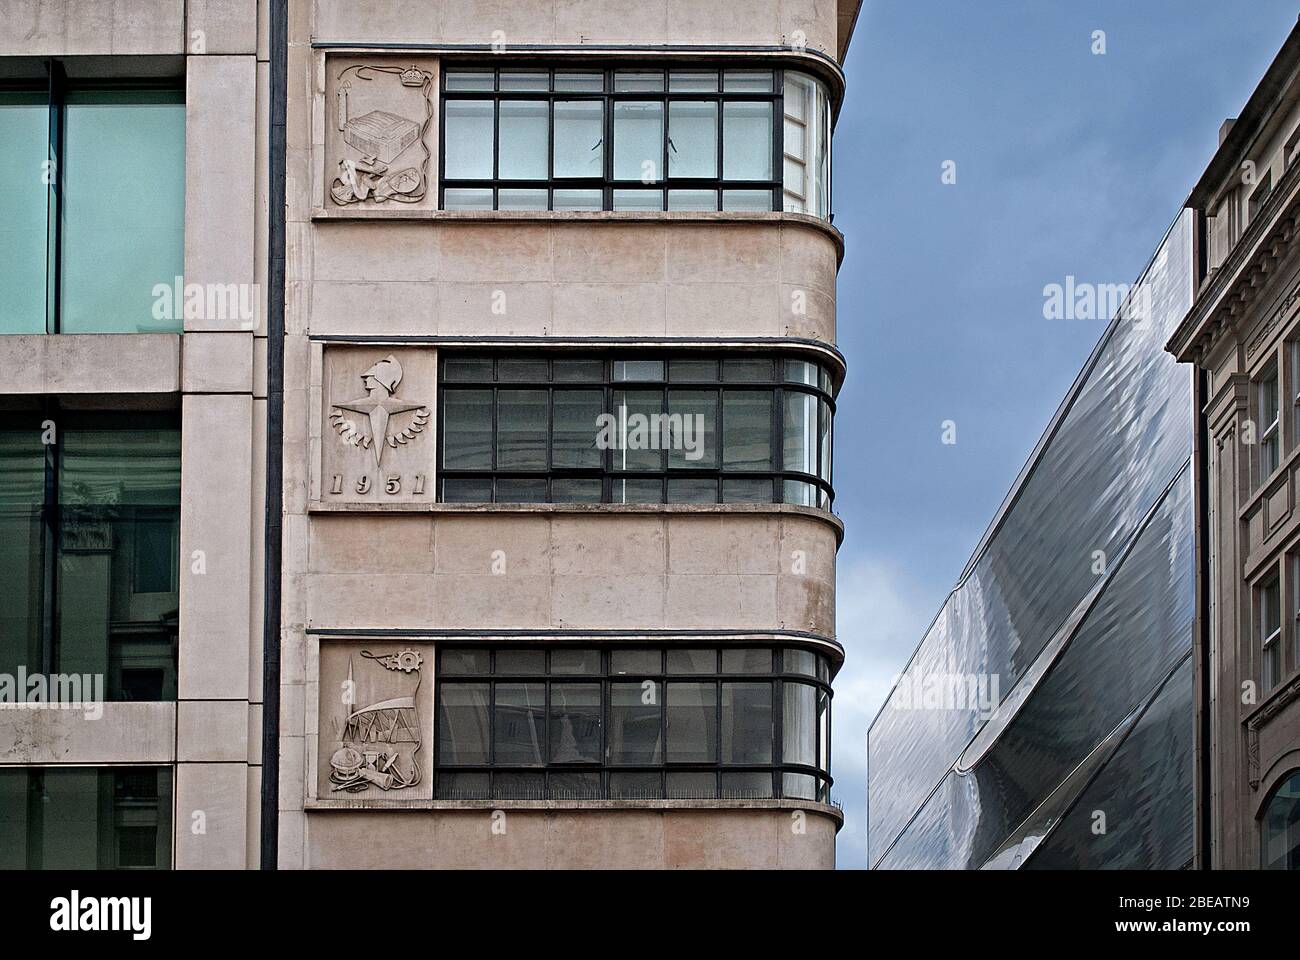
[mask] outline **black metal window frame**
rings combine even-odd
[[[439,502],[554,502],[554,480],[601,480],[601,500],[557,502],[628,502],[799,503],[784,496],[786,481],[812,485],[819,509],[830,510],[834,500],[833,475],[820,476],[822,465],[833,466],[827,445],[833,448],[834,399],[829,368],[818,361],[786,354],[657,353],[599,354],[493,354],[441,351],[439,361],[437,469]],[[717,391],[714,426],[717,468],[673,467],[664,455],[661,469],[615,470],[612,449],[604,450],[601,467],[554,467],[555,399],[557,392],[603,390],[603,413],[615,415],[614,396],[617,392],[662,392],[661,413],[669,414],[669,391]],[[499,397],[500,390],[548,390],[546,468],[538,470],[498,469]],[[773,469],[762,471],[726,469],[722,461],[725,426],[723,395],[728,391],[772,392],[770,443]],[[447,392],[492,390],[491,469],[448,469],[445,463]],[[818,412],[813,458],[817,474],[787,469],[784,463],[784,408],[788,392],[816,397]],[[774,378],[761,381],[725,380],[721,361],[770,360]],[[500,480],[546,480],[546,500],[521,501],[498,496]],[[555,361],[601,361],[603,371],[602,380],[554,380]],[[673,480],[714,480],[715,500],[670,500],[669,484]],[[706,380],[672,380],[668,371],[673,360],[714,361],[719,377]],[[660,500],[621,501],[614,498],[615,485],[621,481],[657,481],[661,482]],[[614,379],[616,362],[661,361],[665,372],[663,380]],[[499,361],[547,362],[547,380],[499,379]],[[492,361],[493,379],[447,379],[447,361]],[[446,498],[447,480],[489,481],[493,487],[491,499]],[[770,481],[771,499],[726,498],[726,481]],[[818,372],[818,386],[784,379],[787,361],[811,364]],[[822,424],[823,415],[830,416],[830,424]]]
[[[441,72],[439,123],[439,209],[446,209],[446,189],[491,189],[493,210],[500,209],[500,189],[547,190],[547,210],[555,210],[555,190],[602,190],[602,211],[613,211],[615,190],[660,190],[662,210],[667,210],[669,190],[712,190],[715,194],[715,211],[724,209],[723,191],[767,191],[771,193],[770,211],[783,210],[784,114],[784,70],[772,67],[700,62],[646,65],[587,63],[564,66],[524,62],[487,65],[477,62],[446,61]],[[663,146],[659,180],[614,180],[614,103],[621,102],[663,102]],[[548,102],[547,178],[541,179],[500,179],[500,105],[502,100]],[[563,178],[554,177],[555,102],[586,101],[603,103],[603,172],[601,177]],[[724,180],[724,106],[726,102],[772,103],[771,178],[764,180]],[[490,179],[446,178],[447,101],[489,99],[493,102],[493,175]],[[669,102],[712,102],[717,104],[716,153],[716,178],[670,177]],[[718,80],[716,92],[669,91],[669,75],[675,72],[695,74],[716,73]],[[763,92],[724,91],[726,72],[772,74],[772,90]],[[547,91],[501,90],[501,72],[547,72]],[[601,92],[556,90],[556,73],[601,73],[603,80]],[[663,74],[662,90],[614,91],[614,77],[618,73]],[[481,73],[492,77],[492,90],[448,90],[448,73]]]
[[[832,780],[830,769],[833,693],[828,659],[819,652],[798,650],[814,656],[814,674],[789,669],[785,654],[799,649],[788,645],[751,643],[722,647],[706,645],[674,648],[651,644],[522,647],[467,643],[440,647],[436,656],[436,702],[434,739],[435,799],[446,800],[492,799],[497,800],[792,799],[830,804]],[[722,756],[723,721],[722,684],[729,683],[771,684],[772,751],[770,763],[729,763],[668,760],[668,724],[667,683],[714,683],[714,746],[717,758]],[[659,763],[609,763],[609,735],[612,728],[613,684],[657,683],[662,695],[659,705]],[[551,761],[552,687],[575,684],[601,685],[600,761]],[[538,684],[544,686],[542,762],[529,764],[496,763],[497,684]],[[488,686],[487,721],[488,763],[452,764],[444,762],[442,746],[444,690],[449,685],[484,685]],[[815,689],[813,758],[826,758],[825,766],[785,761],[785,685],[798,684]],[[772,656],[768,672],[722,672],[722,652],[728,649],[762,649]],[[656,796],[620,797],[611,794],[611,774],[657,774],[660,782]],[[498,652],[516,653],[528,649],[545,651],[546,667],[543,673],[497,673]],[[715,656],[715,672],[669,672],[667,654],[674,649],[710,650]],[[558,650],[599,651],[600,673],[555,672],[551,655]],[[668,796],[668,773],[713,774],[714,789],[705,796]],[[444,673],[443,656],[448,649],[458,652],[475,649],[490,657],[488,673]],[[634,650],[659,653],[660,670],[615,674],[610,667],[613,653]],[[771,776],[771,793],[764,796],[737,793],[729,796],[722,777],[729,773],[756,773]],[[599,797],[555,796],[553,778],[582,773],[598,775]],[[500,781],[500,775],[541,774],[542,796],[521,796]],[[445,789],[444,775],[487,774],[487,789],[475,791]],[[786,790],[787,777],[812,779],[812,797]],[[824,730],[815,708],[824,696],[826,716]]]
[[[67,101],[70,93],[113,91],[152,91],[185,94],[184,80],[180,78],[103,78],[68,80],[61,59],[45,58],[43,62],[46,72],[46,79],[0,79],[0,94],[26,94],[42,97],[48,109],[48,170],[43,173],[47,192],[46,279],[46,334],[62,333],[62,272],[64,221],[63,176]]]

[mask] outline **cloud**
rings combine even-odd
[[[837,578],[838,615],[837,634],[846,651],[846,663],[835,679],[832,768],[835,779],[834,796],[844,805],[845,823],[837,839],[837,860],[839,868],[858,869],[866,867],[866,739],[870,723],[945,598],[946,588],[941,594],[896,563],[879,555],[857,555],[841,554]]]

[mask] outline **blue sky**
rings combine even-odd
[[[1244,5],[1212,0],[1019,0],[865,0],[845,69],[849,86],[834,142],[836,224],[847,236],[847,252],[839,277],[838,340],[850,366],[836,421],[836,508],[849,529],[838,560],[839,635],[849,657],[836,682],[833,773],[847,820],[839,838],[839,866],[865,866],[865,732],[891,684],[945,598],[1032,448],[1103,329],[1106,321],[1043,319],[1043,288],[1071,276],[1097,284],[1135,281],[1215,149],[1220,124],[1238,112],[1297,19],[1300,5],[1269,0]],[[941,443],[942,423],[956,424],[956,444]],[[955,162],[956,183],[941,183],[944,162]],[[1105,31],[1105,54],[1093,54],[1094,31]]]

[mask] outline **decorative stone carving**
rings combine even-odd
[[[404,66],[366,61],[342,65],[332,58],[326,61],[330,85],[325,106],[330,115],[326,133],[328,195],[335,206],[359,204],[421,204],[428,198],[432,149],[429,141],[434,113],[433,97],[434,71],[414,64]]]
[[[408,643],[376,644],[349,641],[322,643],[320,652],[319,717],[317,751],[317,800],[426,799],[432,798],[432,648],[430,644]]]
[[[367,347],[331,344],[323,351],[321,457],[319,496],[320,503],[345,503],[375,505],[433,501],[436,447],[432,414],[436,384],[436,355],[430,347]]]

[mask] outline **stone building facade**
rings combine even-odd
[[[832,511],[832,416],[846,364],[835,346],[835,282],[844,242],[830,220],[830,137],[845,85],[840,67],[859,5],[818,0],[466,3],[320,0],[15,0],[0,23],[0,157],[17,180],[0,205],[0,408],[0,585],[0,788],[0,863],[13,867],[649,866],[831,867],[841,815],[830,794],[831,680],[844,658],[835,634],[835,555],[844,530]]]
[[[835,345],[835,286],[843,239],[829,221],[829,135],[844,87],[840,66],[857,4],[801,0],[573,4],[564,2],[375,4],[289,4],[281,694],[276,858],[280,867],[831,867],[841,814],[830,798],[830,680],[844,658],[835,636],[835,554],[844,530],[831,511],[831,414],[846,367]]]
[[[19,868],[256,867],[260,781],[265,384],[267,28],[254,0],[146,0],[58,3],[14,0],[0,16],[0,150],[10,182],[0,209],[5,262],[0,273],[0,582],[5,601],[0,633],[0,865]]]
[[[1180,360],[1196,364],[1199,377],[1198,507],[1197,750],[1197,862],[1201,867],[1300,869],[1300,513],[1296,512],[1297,472],[1300,468],[1300,255],[1295,242],[1300,196],[1300,30],[1293,31],[1237,119],[1224,123],[1217,152],[1188,200],[1201,224],[1201,257],[1194,304],[1167,346]]]

